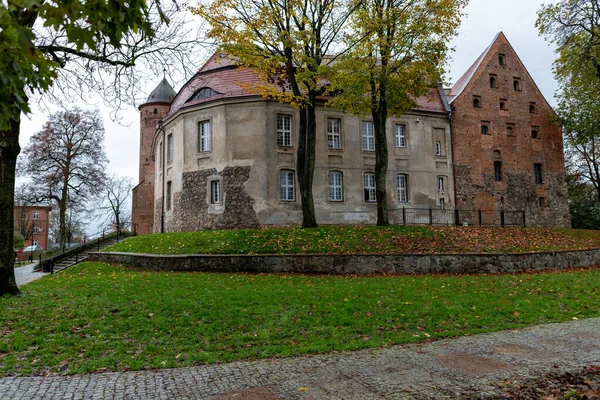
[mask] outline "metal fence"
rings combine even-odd
[[[497,210],[473,210],[451,209],[427,208],[404,208],[390,210],[390,217],[394,224],[399,225],[420,225],[475,226],[501,226],[499,227],[513,226],[526,227],[526,216],[524,210],[517,211]]]

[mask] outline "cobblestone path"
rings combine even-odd
[[[495,383],[518,377],[536,377],[551,371],[569,371],[583,366],[600,364],[600,318],[531,327],[527,329],[469,336],[414,345],[397,346],[381,349],[215,365],[165,370],[123,372],[68,376],[34,377],[9,377],[0,379],[0,399],[217,399],[369,399],[456,398],[466,391],[489,394],[496,392]]]
[[[38,264],[33,263],[31,264],[20,267],[14,269],[16,282],[19,287],[44,276],[48,273],[38,272],[34,272],[34,267]]]

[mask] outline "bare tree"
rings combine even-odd
[[[99,210],[105,218],[105,222],[113,226],[118,230],[128,226],[131,221],[131,193],[133,185],[130,177],[120,177],[112,174],[108,179],[102,194],[101,203]]]
[[[170,74],[174,71],[188,72],[200,53],[196,48],[198,35],[192,35],[185,20],[186,4],[177,1],[163,3],[159,0],[123,2],[119,1],[95,2],[77,0],[68,2],[51,2],[40,0],[32,0],[24,2],[0,1],[0,109],[0,296],[6,293],[20,294],[14,278],[13,229],[13,213],[16,161],[20,150],[19,141],[21,113],[30,111],[30,98],[39,99],[50,98],[54,104],[64,99],[86,98],[89,94],[99,94],[113,107],[120,108],[123,102],[130,103],[140,96],[149,76],[155,76],[165,70]]]
[[[59,241],[61,245],[67,242],[66,218],[68,208],[86,201],[97,195],[101,191],[106,179],[105,171],[108,161],[103,147],[104,131],[102,120],[98,110],[92,111],[75,108],[71,110],[52,114],[41,131],[32,136],[29,143],[23,152],[19,170],[31,179],[29,196],[37,201],[52,201],[57,203],[59,214]]]
[[[14,210],[14,230],[22,235],[25,241],[26,241],[32,238],[34,231],[32,217],[26,210],[24,205],[15,205]]]

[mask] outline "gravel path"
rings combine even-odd
[[[34,272],[34,268],[38,263],[33,263],[21,267],[15,268],[15,275],[17,286],[22,286],[30,282],[40,278],[48,274],[47,273],[39,272]]]
[[[389,348],[224,364],[165,370],[123,372],[68,376],[28,377],[9,377],[0,379],[0,399],[268,399],[395,399],[458,398],[466,395],[484,397],[502,393],[499,383],[518,378],[537,377],[553,372],[573,371],[586,366],[600,364],[600,317],[557,324],[542,325],[526,329],[468,336],[415,345],[395,346]]]

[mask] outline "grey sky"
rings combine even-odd
[[[557,87],[552,74],[552,63],[555,57],[553,50],[538,34],[535,25],[536,15],[541,3],[535,0],[472,0],[466,10],[467,16],[463,20],[458,36],[452,44],[455,48],[450,65],[449,80],[454,82],[463,74],[490,43],[498,32],[503,31],[547,99],[551,104],[555,104],[553,97]],[[132,106],[123,115],[123,122],[130,126],[125,127],[110,121],[110,109],[99,102],[99,107],[104,118],[105,128],[105,147],[110,161],[109,172],[132,177],[136,185],[138,178],[139,132],[139,112]],[[34,105],[34,113],[23,119],[20,141],[22,147],[26,145],[31,135],[40,130],[49,113],[37,110]],[[163,78],[156,76],[156,85]],[[148,87],[147,92],[151,91],[154,87]],[[181,84],[174,89],[180,89]]]

